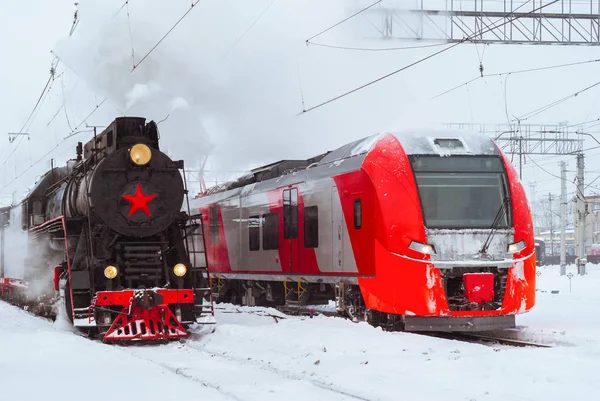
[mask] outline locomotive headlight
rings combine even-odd
[[[180,263],[178,264],[176,264],[173,269],[174,274],[179,277],[183,277],[186,273],[187,272],[187,268],[184,264]]]
[[[526,246],[524,240],[522,240],[508,245],[507,250],[508,253],[513,254],[522,251]]]
[[[431,255],[436,253],[435,248],[433,245],[420,243],[421,242],[411,241],[409,248],[418,252],[423,253],[421,254]]]
[[[137,165],[142,166],[147,164],[151,159],[152,154],[151,149],[147,145],[143,144],[135,144],[130,150],[130,157],[133,162]]]
[[[114,279],[117,276],[118,272],[118,271],[117,267],[113,266],[107,266],[104,270],[104,274],[106,278],[110,279]]]

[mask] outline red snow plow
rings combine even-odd
[[[91,322],[94,311],[98,312],[105,311],[112,314],[116,306],[121,308],[104,337],[104,341],[124,341],[147,340],[175,339],[189,336],[189,334],[181,323],[182,308],[194,308],[194,291],[190,289],[177,290],[155,289],[144,289],[140,290],[108,291],[98,292],[94,302],[90,309],[89,318]]]

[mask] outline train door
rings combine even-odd
[[[4,254],[5,242],[5,238],[4,225],[3,227],[0,220],[0,278],[4,278],[4,270],[5,258]],[[1,220],[1,215],[0,218]]]
[[[289,252],[289,266],[283,267],[284,271],[288,271],[292,273],[299,273],[299,245],[300,247],[298,236],[298,188],[291,188],[283,191],[283,209],[284,231],[284,252]]]
[[[4,208],[0,208],[0,278],[4,278],[5,260],[5,228],[8,226],[9,222],[10,211],[10,207],[6,207]]]
[[[209,207],[209,228],[210,248],[209,255],[212,257],[209,257],[211,269],[215,271],[219,271],[220,266],[219,255],[219,226],[218,209],[218,205],[214,204]]]
[[[343,221],[343,214],[341,206],[341,203],[337,187],[333,187],[331,200],[332,220],[332,265],[333,271],[343,271],[343,230],[344,226]]]

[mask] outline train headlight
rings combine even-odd
[[[147,145],[143,144],[135,144],[130,150],[130,157],[133,162],[137,165],[142,166],[147,164],[151,159],[152,154],[151,150]]]
[[[429,255],[436,254],[435,248],[433,245],[420,243],[421,242],[411,241],[409,248],[423,254]]]
[[[178,264],[176,264],[173,269],[174,274],[179,277],[183,277],[186,273],[187,272],[187,268],[184,264],[180,263]]]
[[[118,272],[118,271],[117,267],[113,266],[107,266],[104,270],[104,274],[106,278],[110,279],[114,279],[117,276]]]
[[[507,250],[508,253],[513,254],[522,251],[526,246],[524,240],[522,240],[508,245]]]

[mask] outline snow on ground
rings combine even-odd
[[[314,318],[285,316],[273,309],[236,307],[229,305],[218,305],[217,326],[213,333],[195,334],[186,341],[157,346],[112,346],[90,341],[4,304],[0,306],[0,400],[42,400],[64,399],[64,390],[59,390],[58,377],[65,372],[71,377],[67,380],[76,392],[90,394],[87,399],[105,399],[109,389],[130,399],[170,400],[193,394],[193,399],[274,400],[434,400],[591,400],[597,398],[597,377],[600,370],[600,292],[600,267],[588,265],[588,275],[581,277],[574,274],[571,293],[568,278],[559,276],[557,267],[540,268],[537,304],[533,311],[517,318],[518,329],[511,331],[514,337],[552,343],[554,348],[520,348],[474,344],[407,333],[387,333],[363,323],[356,324],[344,319],[320,316]]]
[[[105,401],[109,399],[142,400],[168,400],[183,399],[230,400],[216,389],[202,386],[153,363],[141,360],[118,348],[91,341],[48,321],[33,316],[4,302],[0,302],[0,401],[62,401],[78,399],[89,401]]]

